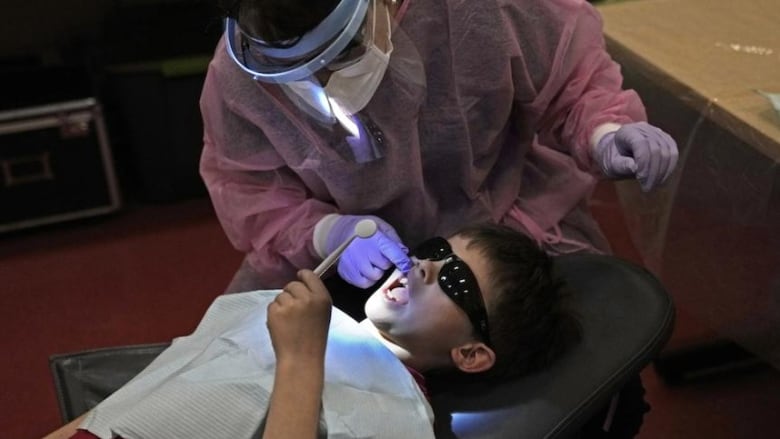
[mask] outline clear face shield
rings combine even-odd
[[[229,54],[240,66],[256,80],[279,84],[294,103],[320,121],[332,123],[352,115],[364,108],[384,74],[392,47],[390,41],[390,14],[382,1],[368,0],[342,0],[337,6],[316,28],[299,38],[284,42],[277,42],[273,45],[252,37],[243,32],[231,18],[226,21],[226,35]],[[316,74],[323,71],[329,72],[327,83],[323,85]]]
[[[240,67],[258,81],[283,84],[307,79],[339,57],[351,46],[355,44],[353,40],[363,27],[370,0],[342,0],[328,16],[316,27],[302,36],[291,40],[278,42],[267,42],[251,36],[240,28],[234,19],[227,17],[225,29],[228,53]]]
[[[387,71],[393,47],[391,40],[392,22],[391,12],[385,0],[342,0],[318,26],[300,37],[286,41],[269,43],[247,34],[234,19],[226,18],[225,37],[228,54],[239,67],[258,81],[277,84],[295,106],[322,125],[343,128],[358,163],[382,157],[381,130],[363,115],[359,114],[370,101]],[[421,66],[415,82],[423,82]],[[362,140],[363,145],[356,149],[354,144]]]

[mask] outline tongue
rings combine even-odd
[[[401,304],[406,304],[409,300],[409,294],[407,289],[403,287],[397,287],[387,292],[388,296],[393,299],[394,299],[396,303]]]

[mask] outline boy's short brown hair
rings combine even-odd
[[[563,280],[554,278],[552,271],[553,259],[542,251],[536,243],[524,234],[506,226],[490,224],[479,224],[461,229],[456,234],[468,240],[468,248],[478,250],[489,262],[489,285],[494,299],[487,309],[491,343],[496,355],[496,361],[493,367],[482,375],[487,378],[511,378],[536,372],[548,366],[581,337],[581,330],[578,320],[568,307]]]

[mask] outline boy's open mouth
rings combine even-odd
[[[399,277],[392,281],[387,287],[383,289],[383,294],[386,300],[401,305],[408,303],[409,299],[409,292],[407,286],[407,279],[400,274]]]

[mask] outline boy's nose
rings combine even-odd
[[[424,284],[429,284],[436,281],[435,275],[437,270],[435,262],[428,260],[415,260],[415,269],[421,278]]]

